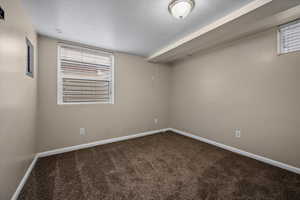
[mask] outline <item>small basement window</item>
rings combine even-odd
[[[58,44],[58,74],[57,95],[58,104],[95,104],[99,103],[110,104],[114,104],[114,58],[113,54],[97,50],[63,44]]]
[[[34,68],[34,51],[33,46],[29,39],[27,37],[26,39],[26,53],[27,51],[26,60],[26,75],[32,78],[33,78]]]
[[[291,52],[300,51],[300,19],[295,21],[294,21],[284,25],[281,25],[279,28],[279,50],[280,54],[290,53]]]

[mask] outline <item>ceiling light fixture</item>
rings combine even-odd
[[[178,19],[183,19],[187,16],[189,15],[189,14],[193,9],[195,5],[195,4],[194,0],[172,0],[169,5],[168,8],[169,11],[172,16]]]

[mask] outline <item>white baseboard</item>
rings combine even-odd
[[[299,174],[300,174],[300,168],[299,168],[280,162],[261,156],[254,154],[229,146],[198,136],[186,132],[171,128],[166,128],[164,129],[149,131],[132,135],[119,137],[110,139],[103,140],[79,145],[63,148],[53,150],[36,154],[31,164],[27,170],[25,174],[20,183],[11,199],[12,200],[17,200],[18,197],[28,178],[38,159],[39,158],[58,154],[92,147],[105,144],[127,140],[154,134],[169,131],[195,139],[204,142],[230,151],[236,153],[240,154],[244,156],[252,158],[274,166]]]
[[[21,191],[30,175],[37,161],[38,157],[36,154],[33,160],[27,170],[21,181],[18,186],[16,190],[11,199],[12,200],[17,200],[18,197]]]
[[[151,131],[149,131],[132,135],[125,136],[109,139],[107,139],[99,141],[89,143],[78,145],[62,148],[48,151],[39,153],[37,154],[39,158],[58,154],[63,153],[69,152],[71,151],[83,149],[105,144],[122,141],[135,138],[141,137],[158,133],[166,131],[170,129],[165,128],[167,129],[162,129]]]
[[[268,164],[287,170],[295,173],[300,174],[300,168],[295,167],[281,162],[277,161],[261,156],[251,153],[245,151],[237,148],[226,145],[198,136],[176,129],[172,128],[169,128],[168,130],[194,139],[213,145],[227,150],[232,152],[237,153],[244,156],[249,157]]]
[[[28,168],[25,174],[17,188],[11,199],[12,200],[17,200],[18,197],[28,178],[38,159],[39,158],[58,154],[82,149],[105,144],[122,141],[127,140],[154,134],[164,132],[170,129],[165,128],[167,129],[162,129],[158,130],[150,131],[145,132],[132,135],[125,136],[109,139],[79,145],[63,148],[53,150],[45,152],[37,153],[32,162]]]

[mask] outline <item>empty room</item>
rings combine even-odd
[[[0,200],[300,200],[300,0],[48,0],[0,0]]]

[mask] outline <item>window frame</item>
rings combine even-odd
[[[115,57],[113,53],[112,52],[108,52],[101,49],[84,47],[85,46],[67,44],[65,43],[60,42],[58,43],[57,44],[57,65],[56,69],[57,71],[57,88],[56,86],[57,94],[57,105],[82,105],[101,104],[115,104]],[[102,53],[107,55],[111,57],[112,64],[111,65],[112,82],[111,85],[111,101],[109,102],[63,102],[62,100],[63,96],[62,91],[63,82],[62,84],[61,66],[60,57],[61,59],[61,51],[62,47],[70,47],[78,49],[84,49],[101,52]]]
[[[282,33],[281,28],[291,25],[298,23],[300,23],[300,18],[292,21],[290,21],[289,22],[279,25],[277,28],[277,53],[279,56],[282,55],[300,52],[300,50],[297,50],[288,52],[284,52],[283,50]]]
[[[26,75],[30,77],[30,78],[34,78],[34,47],[30,40],[26,36],[25,41],[26,39]]]

